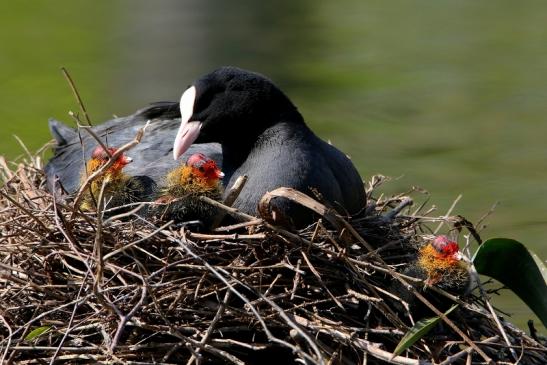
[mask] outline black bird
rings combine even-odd
[[[119,147],[132,140],[149,119],[150,123],[141,142],[128,152],[135,157],[135,161],[125,167],[123,172],[128,175],[137,178],[140,183],[152,193],[152,185],[160,184],[164,176],[171,170],[177,167],[178,163],[171,158],[172,150],[172,142],[180,124],[180,112],[178,102],[159,102],[151,105],[138,111],[131,116],[117,118],[93,127],[93,131],[99,136],[106,145]],[[53,191],[53,185],[56,175],[67,193],[73,193],[79,189],[81,176],[86,171],[84,162],[91,158],[92,153],[98,144],[94,138],[84,130],[77,131],[54,119],[50,119],[49,123],[50,131],[56,141],[55,153],[46,166],[45,169],[49,191]],[[185,154],[185,158],[195,153],[202,153],[214,159],[220,166],[223,160],[219,144],[198,144],[190,147]]]
[[[183,93],[180,104],[182,122],[174,144],[174,159],[180,158],[193,143],[218,142],[222,145],[223,160],[222,169],[225,174],[225,186],[230,187],[240,175],[248,175],[248,182],[233,205],[241,211],[256,215],[258,201],[267,192],[279,187],[290,187],[313,196],[315,190],[342,214],[356,214],[362,210],[366,202],[362,180],[349,158],[339,150],[317,137],[308,127],[296,107],[282,91],[263,75],[233,67],[222,67],[199,79]],[[311,222],[312,216],[309,211],[286,200],[276,200],[276,209],[292,219],[293,225],[300,226]]]

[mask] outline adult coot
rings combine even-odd
[[[180,114],[178,102],[163,102],[153,104],[129,116],[114,119],[93,127],[94,132],[106,145],[119,147],[133,139],[149,119],[150,123],[141,142],[127,153],[135,160],[124,168],[124,172],[131,176],[136,177],[148,187],[154,183],[161,185],[161,181],[169,171],[177,167],[177,163],[171,159],[172,149],[171,143],[180,123]],[[98,143],[89,133],[84,130],[78,131],[65,125],[57,120],[51,119],[49,123],[50,130],[57,143],[54,155],[45,167],[48,185],[51,192],[56,175],[62,185],[70,194],[78,190],[81,176],[84,172],[84,161],[89,160]],[[186,158],[195,153],[202,153],[214,159],[218,164],[222,163],[221,147],[217,144],[192,145],[185,154]]]
[[[233,67],[222,67],[199,79],[183,93],[180,104],[182,122],[174,143],[173,153],[175,160],[186,152],[192,143],[217,142],[222,145],[224,178],[225,186],[230,187],[240,175],[248,175],[247,183],[233,206],[250,214],[256,214],[258,201],[266,192],[282,186],[294,188],[313,196],[316,190],[342,214],[356,214],[363,208],[366,200],[362,180],[349,158],[339,150],[317,137],[308,127],[295,106],[284,93],[263,75]],[[297,226],[310,222],[312,217],[309,211],[288,201],[277,199],[277,208]]]

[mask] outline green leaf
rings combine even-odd
[[[530,251],[521,243],[515,240],[503,238],[494,238],[486,241],[481,245],[475,254],[473,260],[477,273],[489,276],[497,280],[517,294],[539,318],[547,328],[547,268],[535,254]]]
[[[36,328],[26,335],[25,340],[30,341],[32,341],[40,336],[50,330],[52,326],[42,326]]]
[[[441,320],[441,316],[434,316],[436,317],[426,318],[421,320],[415,323],[415,324],[403,337],[398,344],[393,353],[393,357],[400,355],[404,351],[414,344],[417,341],[423,337]],[[455,304],[443,314],[446,316],[454,310],[459,305]]]

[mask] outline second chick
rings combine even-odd
[[[209,228],[218,212],[217,208],[199,199],[200,196],[206,196],[217,201],[221,200],[223,190],[221,180],[224,175],[215,162],[215,161],[200,153],[190,156],[185,164],[169,172],[165,179],[165,185],[159,192],[159,196],[155,202],[159,205],[154,209],[154,215],[165,221],[172,220],[176,223],[180,223],[194,220],[198,220],[203,224],[205,228]]]

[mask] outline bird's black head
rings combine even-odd
[[[180,103],[182,122],[174,144],[174,155],[175,159],[182,155],[193,142],[203,143],[208,142],[217,142],[222,144],[232,141],[239,141],[243,143],[254,140],[267,128],[279,122],[303,123],[302,117],[287,96],[267,78],[260,74],[233,67],[222,67],[199,79],[184,92]]]

